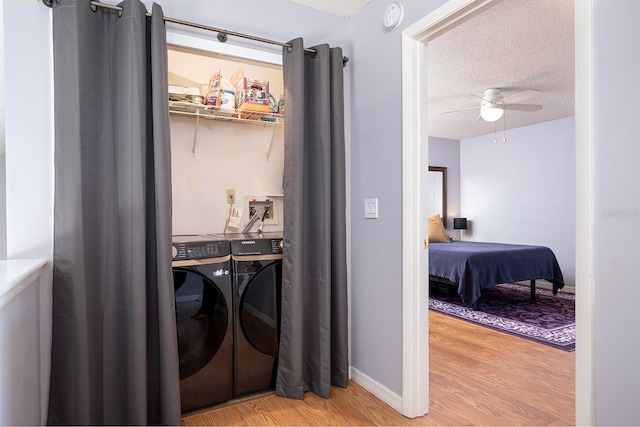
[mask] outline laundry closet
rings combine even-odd
[[[170,109],[173,204],[173,234],[240,233],[248,223],[251,213],[263,214],[265,206],[269,209],[263,225],[263,231],[282,231],[284,144],[284,114],[284,110],[282,65],[275,64],[170,45],[168,52],[169,86],[175,88],[183,88],[187,91],[199,90],[202,97],[199,101],[205,103],[211,78],[220,73],[220,88],[226,91],[234,76],[240,70],[248,82],[268,83],[268,88],[263,86],[269,110],[265,113],[252,110],[236,110],[223,104],[217,107],[204,106],[192,101],[195,97],[186,94],[183,100],[171,93]],[[226,225],[230,211],[236,214],[236,227]],[[256,231],[257,225],[248,231]]]
[[[179,361],[180,390],[183,413],[208,407],[234,399],[274,389],[279,353],[283,240],[284,113],[283,76],[281,65],[170,45],[168,52],[170,130],[171,134],[173,269]]]

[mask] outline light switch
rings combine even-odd
[[[378,199],[376,198],[372,198],[370,199],[365,199],[365,213],[364,217],[367,219],[377,219],[378,217]]]

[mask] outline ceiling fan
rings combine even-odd
[[[498,121],[503,115],[505,110],[511,110],[531,112],[539,111],[542,107],[541,105],[527,104],[522,104],[518,102],[533,98],[541,94],[541,91],[534,89],[525,90],[512,95],[504,97],[499,88],[491,88],[485,90],[482,96],[471,94],[465,95],[465,97],[473,99],[479,98],[481,101],[479,106],[456,110],[446,111],[442,112],[442,114],[479,109],[480,113],[478,120],[483,120],[489,122]]]

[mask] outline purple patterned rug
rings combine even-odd
[[[536,288],[536,301],[530,301],[530,287],[517,284],[502,284],[483,290],[477,311],[463,305],[461,299],[452,287],[453,292],[449,292],[441,286],[432,286],[430,292],[429,309],[481,325],[555,347],[567,351],[575,351],[575,294],[559,293],[555,295],[549,290]]]

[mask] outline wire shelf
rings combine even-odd
[[[197,104],[180,101],[169,101],[169,110],[170,114],[190,116],[201,118],[217,120],[239,122],[243,123],[275,126],[284,124],[284,116],[279,114],[268,112],[260,112],[223,108],[216,106]]]

